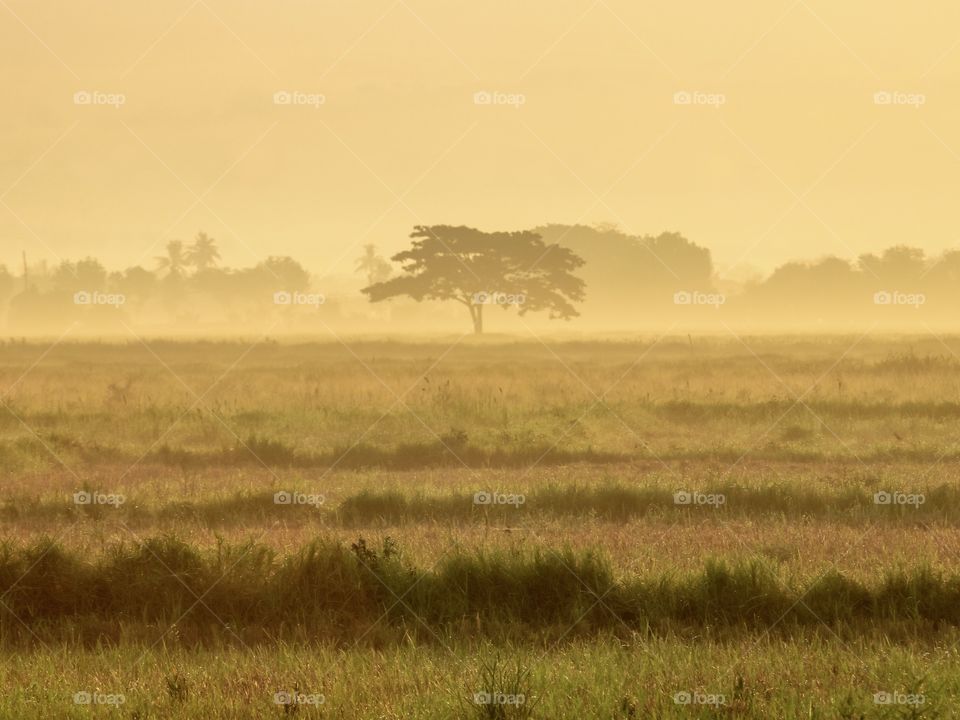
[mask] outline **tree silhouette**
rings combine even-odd
[[[550,319],[569,319],[578,315],[572,303],[582,301],[584,297],[584,282],[572,273],[585,262],[569,249],[554,245],[546,245],[538,234],[529,231],[486,233],[466,226],[415,226],[411,249],[396,254],[391,259],[400,264],[404,274],[362,289],[373,303],[400,296],[408,296],[419,302],[425,300],[453,300],[466,306],[469,310],[475,334],[483,333],[483,310],[486,305],[500,305],[505,309],[515,306],[521,316],[529,312],[548,311]]]
[[[549,225],[532,228],[547,244],[556,243],[568,248],[585,260],[585,266],[580,274],[590,291],[589,300],[582,309],[582,323],[598,329],[620,329],[650,322],[662,322],[669,316],[687,317],[689,308],[680,308],[673,302],[677,291],[715,293],[713,266],[710,251],[677,233],[665,232],[655,235],[631,235],[606,222],[590,227],[582,225]]]
[[[112,285],[132,303],[141,305],[150,299],[156,292],[157,279],[154,274],[139,266],[129,267],[123,272],[114,273],[111,277]]]
[[[355,270],[366,275],[368,286],[385,281],[390,277],[392,270],[389,262],[378,253],[376,245],[372,244],[367,244],[363,246],[364,254],[356,260]]]
[[[167,271],[167,277],[178,279],[182,277],[188,264],[183,242],[179,240],[172,240],[166,244],[166,255],[156,257],[157,265],[159,271]]]
[[[184,259],[199,272],[214,267],[220,259],[219,251],[216,245],[216,241],[205,233],[201,231],[196,237],[192,244],[184,253]]]
[[[763,281],[747,288],[741,296],[733,300],[732,307],[747,313],[753,322],[767,324],[771,327],[810,327],[810,323],[819,323],[826,317],[836,324],[860,317],[871,302],[863,275],[845,259],[829,256],[812,262],[788,262],[778,267]]]
[[[54,290],[59,292],[72,293],[82,290],[87,291],[101,291],[106,289],[107,279],[107,272],[103,265],[96,259],[90,257],[74,262],[65,260],[54,270],[52,278]]]
[[[925,254],[922,249],[899,245],[887,248],[880,256],[872,254],[865,254],[860,256],[859,261],[860,267],[866,271],[876,281],[892,285],[890,289],[905,290],[916,286],[926,273],[927,265]]]
[[[289,256],[271,256],[259,264],[252,270],[259,275],[263,284],[270,287],[274,290],[297,291],[306,291],[310,285],[310,273],[298,262]]]

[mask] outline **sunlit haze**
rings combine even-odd
[[[345,3],[193,1],[155,3],[6,1],[0,7],[4,160],[0,169],[0,262],[19,267],[23,250],[31,261],[96,257],[110,269],[151,263],[169,239],[189,240],[201,229],[217,239],[227,266],[251,265],[273,253],[294,256],[316,275],[350,274],[359,246],[375,242],[387,255],[402,249],[413,225],[462,224],[486,230],[522,230],[548,224],[615,223],[631,235],[676,231],[712,252],[717,271],[738,279],[790,260],[836,255],[849,259],[903,242],[936,253],[958,242],[955,207],[960,156],[959,8],[955,3],[779,2],[490,2],[469,4],[422,0]],[[123,95],[121,106],[74,104],[74,92]],[[276,105],[273,93],[285,91],[322,96],[322,104]],[[474,104],[478,92],[493,93],[491,105]],[[890,104],[876,103],[875,93],[890,93]],[[685,91],[691,104],[674,102]]]

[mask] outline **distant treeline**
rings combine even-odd
[[[548,325],[556,329],[612,331],[669,327],[723,330],[724,325],[761,330],[852,330],[877,325],[883,328],[922,330],[924,324],[941,327],[953,325],[960,302],[960,250],[929,258],[922,249],[900,246],[850,260],[833,257],[785,263],[764,278],[734,283],[717,276],[709,250],[672,231],[654,236],[629,236],[613,226],[548,225],[532,229],[547,244],[568,248],[585,261],[575,273],[585,282],[586,298],[577,308],[580,317]],[[415,330],[420,332],[462,330],[460,311],[439,303],[399,300],[373,305],[359,290],[401,271],[369,244],[357,253],[354,277],[315,276],[292,257],[272,256],[246,269],[222,267],[216,241],[202,232],[190,243],[171,241],[153,263],[111,272],[94,257],[63,261],[58,264],[34,263],[13,270],[0,265],[0,329],[9,334],[47,334],[61,332],[74,322],[90,332],[123,332],[123,325],[153,330],[250,331],[271,327],[278,331],[312,331],[326,326],[339,330],[381,332]],[[544,329],[547,319],[531,314],[519,320],[513,312],[495,312],[486,321],[489,332],[522,330],[528,324]]]
[[[571,249],[587,261],[580,272],[587,285],[587,300],[576,323],[607,330],[689,323],[724,331],[724,325],[783,331],[797,329],[857,330],[876,325],[882,328],[923,330],[923,323],[934,325],[956,324],[960,298],[960,250],[929,258],[922,249],[903,246],[891,247],[878,254],[865,254],[853,261],[830,256],[811,261],[792,261],[778,267],[767,277],[737,283],[717,277],[710,251],[675,233],[636,237],[627,236],[615,228],[551,225],[535,229],[547,243],[558,243]]]
[[[316,309],[326,301],[323,295],[311,292],[312,276],[299,262],[287,256],[272,256],[251,267],[235,269],[221,266],[216,240],[201,232],[191,244],[171,241],[149,269],[139,265],[111,273],[98,259],[88,257],[76,261],[65,260],[52,267],[43,262],[24,266],[17,276],[0,265],[0,326],[13,333],[58,332],[75,322],[87,329],[97,331],[122,331],[124,326],[145,325],[158,328],[248,327],[253,323],[260,328],[264,323],[266,311],[283,311],[291,319]]]

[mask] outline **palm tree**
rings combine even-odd
[[[391,273],[391,266],[377,251],[376,245],[367,243],[364,247],[364,253],[356,262],[356,271],[365,274],[369,285],[384,281],[388,279]]]
[[[178,240],[172,240],[166,244],[166,255],[156,257],[157,265],[159,271],[167,271],[168,277],[173,278],[181,278],[187,265],[187,261],[182,241]]]
[[[216,246],[216,241],[203,232],[199,232],[192,245],[185,253],[185,260],[198,271],[202,271],[215,266],[220,258],[219,250]]]

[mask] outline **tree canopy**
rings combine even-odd
[[[401,265],[402,274],[385,281],[375,283],[362,290],[373,303],[401,296],[407,296],[419,302],[425,300],[455,301],[467,307],[476,333],[483,333],[483,308],[488,305],[498,305],[506,309],[514,307],[521,316],[529,312],[547,311],[551,319],[571,319],[579,314],[573,304],[584,300],[584,282],[573,273],[585,263],[573,251],[555,244],[546,245],[539,234],[530,231],[489,233],[464,226],[415,226],[410,248],[390,258]]]

